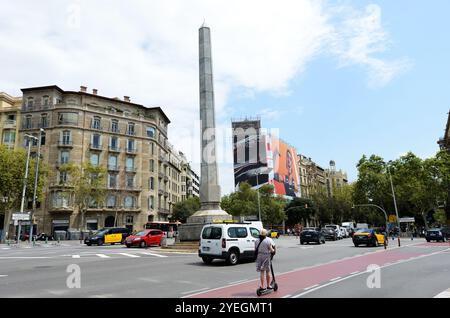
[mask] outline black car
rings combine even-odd
[[[131,230],[127,228],[105,228],[98,231],[84,240],[84,243],[89,246],[93,244],[100,246],[104,244],[111,244],[113,245],[117,243],[124,244],[126,238],[131,234]]]
[[[325,244],[325,238],[323,232],[318,228],[306,228],[301,232],[300,237],[300,242],[302,245],[306,243],[308,244],[311,242],[317,243],[320,245],[321,243]]]
[[[445,242],[447,234],[445,230],[440,228],[435,228],[437,229],[431,229],[427,231],[426,232],[425,237],[427,242],[434,241],[441,242],[439,241]]]
[[[337,234],[335,229],[331,228],[323,228],[321,231],[323,235],[326,240],[331,240],[336,241],[338,239]]]

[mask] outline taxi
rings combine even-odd
[[[127,228],[105,228],[98,231],[84,240],[84,243],[89,246],[93,244],[100,246],[104,244],[109,244],[113,245],[117,243],[118,244],[123,244],[126,238],[131,234],[131,230]]]
[[[373,229],[358,229],[354,234],[352,238],[355,247],[358,247],[360,245],[374,246],[374,247],[378,246],[383,245],[387,242],[385,238],[385,235],[380,232],[379,230]]]

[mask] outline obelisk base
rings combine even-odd
[[[212,223],[216,221],[224,221],[233,219],[231,215],[220,209],[215,210],[201,210],[197,212],[187,219],[187,223],[183,224],[178,227],[178,237],[179,241],[199,241],[202,229],[205,224]]]

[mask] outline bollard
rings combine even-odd
[[[48,237],[46,237],[45,240],[45,244],[48,244]]]
[[[58,237],[57,243],[60,244],[60,237]]]

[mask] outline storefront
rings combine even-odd
[[[92,231],[97,231],[98,229],[98,219],[97,219],[89,218],[91,219],[87,219],[86,224],[87,222],[87,230]]]
[[[52,235],[53,235],[55,231],[65,231],[67,232],[69,228],[69,223],[70,225],[69,219],[60,219],[56,220],[53,220],[52,223]]]

